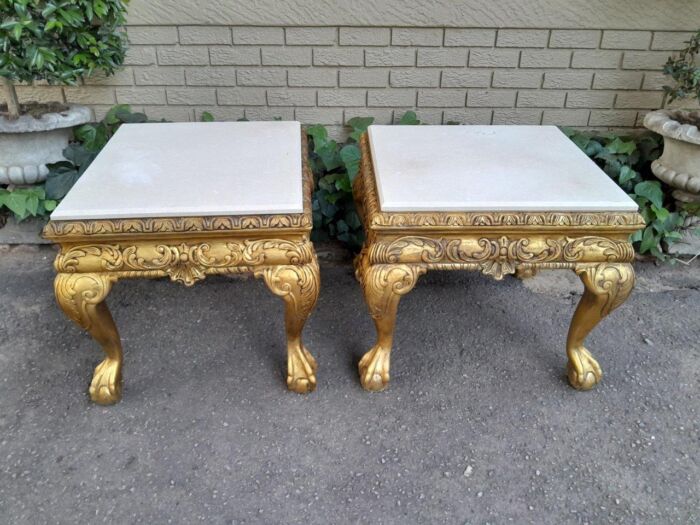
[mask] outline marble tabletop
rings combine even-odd
[[[637,204],[555,126],[388,126],[372,125],[368,131],[381,210],[386,212],[441,211],[637,211]]]
[[[98,219],[303,213],[301,130],[299,122],[217,122],[213,123],[168,123],[124,124],[120,128],[52,214],[51,220],[83,220]]]

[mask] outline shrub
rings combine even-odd
[[[664,86],[665,98],[668,102],[672,102],[677,99],[681,99],[691,97],[700,101],[700,68],[696,63],[696,58],[700,50],[700,29],[687,43],[687,47],[680,51],[678,57],[670,57],[665,65],[663,70],[664,74],[672,78],[675,84],[674,86]]]
[[[30,82],[34,80],[45,80],[51,83],[74,84],[80,79],[99,69],[110,75],[123,63],[126,49],[126,35],[118,29],[125,23],[126,0],[16,0],[2,2],[0,32],[0,76],[5,79],[8,102],[8,111],[11,118],[17,118],[20,110],[13,82]]]

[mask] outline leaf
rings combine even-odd
[[[319,124],[311,126],[306,129],[308,135],[313,139],[315,148],[321,147],[322,145],[326,143],[328,135],[327,131],[325,127]]]
[[[340,149],[340,156],[348,173],[350,181],[353,181],[359,172],[361,156],[360,148],[353,144],[349,144]]]
[[[640,247],[640,253],[644,254],[648,252],[653,248],[658,245],[658,241],[651,227],[648,227],[644,230]]]
[[[662,222],[666,221],[669,216],[670,216],[670,212],[667,209],[662,207],[660,208],[655,205],[652,205],[652,210],[656,215],[657,219]]]
[[[614,154],[632,154],[636,149],[636,145],[634,141],[623,141],[620,137],[615,137],[613,141],[606,145],[607,150]]]
[[[633,180],[639,176],[637,172],[628,166],[624,166],[620,169],[619,178],[619,183],[622,184]]]
[[[658,208],[663,208],[663,192],[660,183],[657,181],[644,181],[635,185],[634,189],[634,193],[647,199]]]
[[[204,122],[214,122],[215,120],[214,116],[209,112],[205,111],[201,114],[201,121]]]
[[[411,111],[407,111],[400,119],[398,123],[400,125],[419,125],[421,120],[418,120],[415,112]]]
[[[68,192],[79,178],[81,174],[76,170],[70,170],[56,173],[50,173],[45,183],[46,196],[50,199],[59,200],[65,197]]]
[[[355,141],[359,141],[361,136],[374,121],[373,117],[355,117],[351,119],[346,123],[354,130],[349,135],[351,139]]]

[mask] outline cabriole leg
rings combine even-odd
[[[316,259],[311,263],[297,266],[290,265],[267,267],[255,273],[256,277],[262,277],[270,290],[276,295],[282,298],[285,303],[285,322],[288,354],[287,385],[290,390],[299,393],[305,393],[312,392],[316,386],[316,378],[315,373],[317,365],[315,360],[302,343],[302,330],[307,319],[314,307],[318,298],[320,286],[320,278],[318,265]]]
[[[356,273],[363,287],[364,296],[375,324],[377,335],[377,342],[361,359],[359,363],[360,380],[363,388],[369,391],[381,391],[387,387],[390,379],[390,355],[394,332],[398,304],[401,297],[411,291],[415,285],[418,278],[426,270],[420,267],[402,264],[389,264],[369,265],[361,258],[358,262]]]
[[[106,405],[118,402],[121,397],[121,372],[123,359],[120,338],[112,317],[104,301],[116,279],[107,275],[99,274],[81,273],[71,274],[61,273],[56,276],[54,287],[57,300],[61,308],[67,316],[88,332],[102,347],[106,357],[95,369],[89,392],[91,399],[96,403]]]
[[[574,314],[569,331],[567,341],[567,352],[568,358],[567,373],[570,384],[575,388],[581,390],[588,390],[594,387],[602,378],[602,371],[598,363],[584,346],[584,340],[596,325],[611,312],[625,301],[631,292],[635,282],[632,264],[620,263],[603,263],[593,266],[586,266],[575,269],[585,287],[584,293]]]

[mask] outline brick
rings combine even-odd
[[[574,51],[572,61],[572,68],[603,69],[615,69],[619,67],[622,57],[622,52],[618,51]]]
[[[662,90],[664,85],[669,85],[669,78],[661,72],[645,72],[642,87],[643,90]]]
[[[210,46],[209,51],[211,65],[259,65],[261,62],[261,53],[259,49],[254,47],[226,46]]]
[[[65,101],[68,103],[87,104],[115,104],[116,102],[115,88],[108,87],[89,86],[91,87],[65,87],[64,90]]]
[[[421,70],[412,69],[410,70],[392,70],[390,76],[390,83],[392,87],[438,87],[440,83],[440,71],[431,69]]]
[[[651,43],[652,33],[649,31],[628,31],[606,30],[604,32],[600,47],[604,49],[648,49]]]
[[[520,108],[514,109],[498,108],[493,111],[493,125],[538,125],[541,123],[543,111],[539,109]]]
[[[148,46],[136,46],[132,45],[128,49],[125,58],[124,65],[152,65],[156,64],[156,53],[155,48]]]
[[[97,72],[90,77],[85,77],[84,81],[84,85],[120,86],[132,86],[134,83],[134,77],[132,68],[127,67],[127,68],[118,69],[113,75],[107,75],[102,72]]]
[[[408,48],[398,49],[393,49],[367,49],[365,52],[365,65],[369,67],[386,66],[416,66],[416,50]]]
[[[203,86],[236,86],[236,68],[224,66],[218,67],[208,67],[186,68],[185,72],[186,82],[187,85]]]
[[[185,76],[183,67],[161,66],[162,67],[134,68],[135,85],[185,85]]]
[[[467,106],[472,107],[513,107],[515,104],[517,91],[511,90],[469,90],[467,96]]]
[[[499,29],[497,37],[497,47],[546,47],[548,42],[549,34],[549,30],[527,29]]]
[[[21,102],[34,101],[42,103],[63,102],[64,98],[63,90],[61,86],[38,86],[16,85],[16,89],[18,97]]]
[[[637,115],[637,111],[633,110],[592,110],[588,124],[588,126],[621,127],[630,127],[635,126]]]
[[[362,107],[366,106],[366,90],[362,89],[334,89],[330,90],[318,90],[318,106],[323,107],[323,106],[356,107]]]
[[[416,91],[411,89],[400,89],[368,90],[368,100],[367,104],[369,107],[376,106],[399,107],[411,107],[415,106],[416,100]]]
[[[287,27],[285,31],[287,45],[332,45],[336,43],[337,37],[337,29],[334,27]]]
[[[194,87],[189,87],[185,88],[166,88],[167,102],[169,104],[180,105],[193,105],[197,104],[214,105],[216,104],[216,93],[214,88]]]
[[[267,101],[269,106],[316,106],[316,91],[312,89],[296,88],[284,88],[282,89],[277,88],[273,89],[269,89],[267,93]]]
[[[669,56],[668,52],[660,51],[656,52],[644,51],[646,52],[625,51],[622,65],[623,69],[646,70],[653,70],[657,71],[662,70]]]
[[[446,70],[442,72],[442,78],[441,83],[442,87],[487,87],[491,86],[492,72],[488,70],[466,68],[458,70]]]
[[[444,46],[483,47],[490,47],[494,46],[496,38],[496,31],[491,29],[445,29]]]
[[[688,42],[692,36],[692,33],[684,32],[654,32],[652,42],[651,49],[656,50],[673,51],[677,51],[686,47]]]
[[[549,47],[554,48],[587,48],[594,49],[598,47],[601,37],[601,31],[597,30],[552,30],[549,43]]]
[[[417,118],[421,121],[422,124],[437,125],[442,124],[443,118],[443,109],[416,109]],[[395,124],[398,124],[403,113],[399,112],[395,112]]]
[[[216,121],[237,121],[245,116],[244,110],[241,108],[214,106],[210,106],[206,107],[195,108],[195,121],[201,121],[203,111],[205,111],[213,115]]]
[[[311,48],[301,47],[281,48],[262,48],[262,65],[278,65],[282,66],[299,65],[311,65],[312,61],[312,53]]]
[[[441,46],[443,42],[443,30],[440,28],[394,28],[392,31],[391,44],[399,46]]]
[[[543,112],[542,125],[573,126],[587,126],[590,112],[588,109],[548,109]]]
[[[341,69],[339,75],[341,87],[385,87],[388,85],[389,73],[387,70],[377,69]]]
[[[567,50],[522,50],[520,60],[520,67],[525,68],[568,68],[571,60],[571,51]]]
[[[261,107],[247,107],[245,110],[245,117],[250,120],[255,121],[267,121],[279,119],[285,120],[287,121],[294,120],[294,108],[278,107],[273,108]]]
[[[175,46],[171,47],[158,47],[157,51],[158,61],[159,65],[205,65],[209,64],[209,53],[207,47],[197,46]]]
[[[467,63],[467,51],[463,49],[453,48],[430,49],[426,48],[419,48],[417,54],[417,65],[420,67],[464,67]]]
[[[419,90],[418,95],[418,101],[417,106],[422,107],[464,107],[466,99],[466,90],[442,89],[437,90]]]
[[[233,43],[247,45],[279,45],[284,44],[284,29],[280,27],[233,27]]]
[[[297,87],[315,86],[322,87],[333,87],[337,85],[338,79],[338,73],[336,70],[328,69],[305,68],[301,69],[290,69],[288,72],[288,86]]]
[[[283,86],[287,85],[287,71],[283,69],[238,69],[236,75],[237,85],[244,86]]]
[[[232,40],[231,35],[231,31],[229,27],[215,26],[182,26],[178,28],[179,34],[179,42],[184,45],[209,44],[231,44]]]
[[[517,96],[517,107],[528,108],[559,108],[564,106],[566,95],[566,91],[540,90],[524,91],[520,91]]]
[[[295,118],[299,121],[306,124],[343,125],[343,108],[297,108],[295,111]]]
[[[329,66],[361,66],[364,62],[364,51],[359,48],[346,48],[344,49],[314,49],[313,57],[314,65]]]
[[[492,83],[492,87],[509,87],[532,88],[539,88],[542,83],[543,73],[538,71],[508,70],[495,70]]]
[[[566,103],[566,107],[573,108],[612,108],[615,97],[615,92],[595,91],[573,91],[568,93]]]
[[[549,89],[585,89],[590,88],[592,82],[593,74],[592,72],[582,71],[549,71],[545,73],[543,85],[544,88]]]
[[[623,89],[636,90],[640,88],[643,80],[643,73],[634,71],[608,71],[604,72],[596,72],[593,84],[594,89]]]
[[[495,49],[484,50],[478,49],[474,49],[470,51],[469,62],[469,67],[517,67],[518,65],[520,52],[515,50]]]
[[[370,117],[374,118],[374,124],[378,124],[383,125],[392,124],[393,122],[394,111],[391,109],[373,109],[363,108],[361,109],[348,109],[344,111],[344,122],[346,125],[349,120],[356,117]]]
[[[155,105],[166,104],[166,96],[164,88],[156,87],[134,87],[130,88],[116,88],[116,99],[119,104],[148,104]]]
[[[450,122],[456,122],[467,125],[491,125],[493,110],[489,109],[446,109],[443,114],[443,119],[445,123]]]
[[[390,44],[391,38],[391,30],[388,28],[373,28],[351,27],[341,27],[339,33],[339,39],[340,45],[361,46],[386,46]]]
[[[177,28],[173,26],[131,26],[127,28],[128,41],[133,45],[177,44],[179,40]]]
[[[619,93],[616,98],[615,104],[615,108],[655,109],[660,108],[663,100],[663,93],[659,92],[637,92]]]
[[[168,121],[179,122],[188,122],[193,120],[193,111],[191,107],[185,106],[146,105],[140,109],[147,114],[150,119],[155,120],[159,120],[163,119]]]
[[[266,91],[262,88],[252,88],[247,87],[243,88],[217,88],[217,100],[220,105],[244,105],[258,105],[262,106],[266,105]]]

